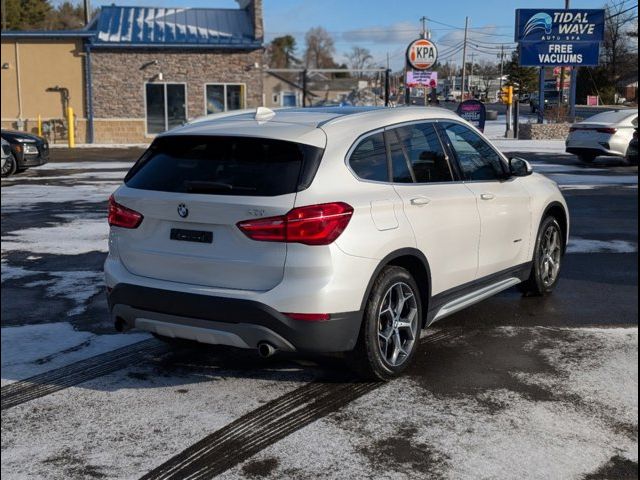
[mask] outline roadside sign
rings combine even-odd
[[[586,104],[589,106],[598,106],[599,104],[599,98],[598,96],[588,95]]]
[[[483,102],[472,99],[463,102],[458,105],[456,112],[459,116],[476,126],[480,131],[484,131],[486,116],[486,108]]]
[[[435,44],[429,40],[421,38],[412,42],[407,49],[406,56],[408,64],[415,70],[427,70],[436,63],[438,54],[437,48]]]
[[[413,70],[409,69],[406,74],[406,84],[411,87],[419,86],[426,87],[436,88],[438,80],[438,75],[436,71],[431,71]]]
[[[604,37],[605,9],[516,9],[515,42],[602,42]]]
[[[520,49],[520,65],[525,66],[597,66],[599,59],[599,42],[576,42],[572,43],[556,42],[522,42],[519,47]]]
[[[600,43],[604,40],[605,9],[516,9],[515,39],[519,44],[520,56],[520,65],[525,66],[550,67],[561,66],[598,66]]]

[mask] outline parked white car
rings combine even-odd
[[[3,138],[1,141],[1,176],[4,178],[14,174],[17,168],[17,164],[14,156],[12,152],[10,144]]]
[[[634,132],[638,125],[638,111],[633,109],[625,109],[618,111],[609,111],[597,114],[583,121],[573,124],[566,142],[566,152],[577,155],[584,163],[591,163],[598,156],[610,156],[625,157]]]
[[[525,292],[542,295],[551,292],[557,283],[569,229],[569,213],[562,195],[554,181],[533,172],[525,159],[506,159],[478,130],[446,109],[410,107],[390,109],[347,108],[343,107],[247,111],[217,115],[183,126],[158,137],[126,176],[125,181],[109,200],[110,251],[104,267],[110,307],[117,330],[137,328],[165,337],[254,349],[266,357],[276,352],[346,352],[355,368],[369,378],[389,379],[404,370],[416,352],[421,328],[517,284]]]

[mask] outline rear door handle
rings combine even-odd
[[[430,201],[430,199],[426,197],[418,197],[410,199],[410,202],[412,205],[421,206],[427,205]]]
[[[484,193],[480,195],[480,196],[482,200],[491,200],[495,198],[495,195],[491,193]]]

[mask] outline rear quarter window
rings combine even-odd
[[[315,175],[323,152],[320,148],[287,141],[246,137],[165,136],[157,139],[134,166],[125,178],[125,184],[131,188],[170,192],[250,196],[274,196],[292,193],[308,188]]]

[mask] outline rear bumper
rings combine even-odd
[[[566,152],[572,154],[579,156],[583,155],[598,156],[625,156],[620,152],[619,152],[605,148],[604,146],[592,147],[568,146],[566,148]]]
[[[284,351],[323,353],[350,351],[354,348],[358,337],[362,316],[360,311],[331,314],[330,321],[306,321],[294,320],[266,305],[256,301],[165,290],[123,283],[115,285],[108,297],[112,320],[126,323],[127,327],[140,329],[166,336],[199,341],[205,343],[229,345],[242,348],[257,348],[258,343],[267,342]]]

